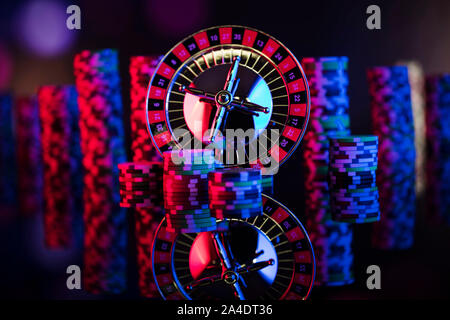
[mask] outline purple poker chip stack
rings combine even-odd
[[[15,104],[16,147],[18,175],[18,190],[19,210],[22,216],[33,216],[42,212],[43,208],[43,199],[42,195],[43,183],[43,171],[39,116],[37,100],[33,95],[28,97],[20,97],[16,99]]]

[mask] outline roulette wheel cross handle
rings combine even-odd
[[[221,240],[220,236],[218,232],[213,232],[212,235],[213,240],[217,251],[218,251],[218,255],[221,260],[222,264],[225,268],[224,274],[220,276],[222,280],[222,277],[228,284],[226,276],[230,271],[234,274],[234,272],[232,272],[232,264],[229,258],[225,248]],[[240,285],[237,280],[238,280],[238,276],[237,278],[232,280],[234,281],[229,283],[233,285],[235,292],[236,296],[241,300],[245,300],[245,298],[241,289]]]
[[[235,110],[242,113],[247,114],[256,115],[254,116],[259,116],[258,112],[269,113],[269,108],[265,107],[259,105],[249,101],[246,99],[242,99],[235,97],[234,101],[231,101],[229,106],[231,110]],[[183,93],[186,92],[190,94],[201,98],[201,100],[211,103],[215,103],[215,99],[216,95],[198,88],[192,87],[180,86],[179,91]]]
[[[268,259],[270,260],[257,262],[249,265],[241,265],[235,272],[231,269],[227,269],[221,274],[214,275],[209,277],[202,278],[198,280],[192,282],[186,286],[186,290],[193,290],[194,288],[206,286],[211,285],[211,284],[224,281],[225,283],[230,284],[236,283],[240,275],[250,272],[258,271],[266,267],[274,264],[274,259]]]
[[[214,142],[216,136],[219,130],[225,126],[226,120],[229,110],[229,104],[233,101],[237,86],[240,82],[236,78],[240,60],[240,56],[235,56],[232,63],[230,68],[225,82],[224,89],[218,92],[215,96],[215,101],[217,109],[215,116],[212,123],[210,135],[209,142]]]

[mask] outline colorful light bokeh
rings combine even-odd
[[[65,53],[71,48],[77,34],[77,30],[69,30],[66,26],[66,20],[68,16],[66,13],[66,6],[59,2],[48,0],[34,0],[24,4],[18,14],[18,19],[16,20],[19,39],[21,45],[35,54],[44,57],[50,57]]]
[[[4,44],[0,43],[0,91],[3,91],[9,88],[10,82],[12,76],[13,66],[13,62],[12,57],[8,49]]]

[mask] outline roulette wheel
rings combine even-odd
[[[173,47],[161,60],[150,82],[147,97],[147,123],[152,142],[160,154],[175,150],[212,149],[221,166],[258,167],[263,174],[274,174],[279,165],[286,161],[298,146],[306,130],[310,109],[309,89],[303,69],[292,53],[276,39],[258,30],[239,26],[221,26],[202,30],[186,38]],[[155,234],[152,252],[153,275],[159,291],[164,299],[272,299],[307,299],[314,281],[315,265],[313,249],[307,233],[295,215],[279,202],[263,194],[261,215],[250,218],[238,215],[234,218],[217,219],[217,230],[194,233],[174,231],[164,217]],[[242,186],[243,182],[231,182],[230,192],[234,192],[233,183]],[[228,136],[231,131],[245,133]]]
[[[233,165],[236,157],[239,165],[256,165],[273,168],[286,161],[299,144],[305,132],[309,116],[309,90],[304,72],[296,58],[286,47],[273,37],[251,28],[236,26],[223,26],[202,30],[186,38],[173,47],[161,60],[150,82],[147,97],[147,119],[149,132],[156,149],[161,153],[175,149],[192,148],[201,148],[211,144],[217,149],[222,148],[221,159],[225,165]],[[233,136],[226,141],[223,133],[229,129],[241,129],[248,134],[245,138],[237,141],[232,148],[223,148],[224,144],[234,142]]]

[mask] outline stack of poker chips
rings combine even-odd
[[[45,243],[48,248],[66,248],[71,246],[73,241],[73,236],[71,208],[71,201],[70,150],[70,117],[67,105],[70,98],[70,87],[46,85],[39,88],[38,93],[38,99],[40,114],[41,125],[42,155],[44,167],[44,227]]]
[[[160,156],[152,144],[151,139],[148,133],[146,111],[146,102],[148,86],[151,78],[155,70],[160,58],[159,57],[145,56],[134,56],[136,57],[131,57],[129,69],[131,82],[130,81],[131,114],[130,112],[131,130],[131,148],[133,155],[133,161],[160,161]]]
[[[121,199],[120,206],[128,208],[146,208],[153,209],[157,212],[159,212],[162,204],[162,189],[163,185],[162,181],[163,173],[163,165],[161,161],[151,161],[147,162],[129,162],[118,164],[119,172],[120,194]]]
[[[43,176],[42,155],[40,133],[39,113],[37,99],[34,97],[22,97],[17,99],[15,103],[15,114],[17,157],[18,179],[18,190],[19,210],[22,215],[28,216],[41,213],[43,208],[42,194],[43,182]]]
[[[209,205],[212,215],[219,220],[236,218],[243,219],[255,217],[262,214],[262,202],[261,193],[262,189],[261,182],[261,173],[260,169],[235,168],[225,168],[210,173],[208,185],[209,191]]]
[[[445,223],[450,225],[450,125],[450,74],[435,76],[430,76],[426,78],[427,96],[426,119],[427,155],[426,175],[427,181],[426,191],[427,215],[428,222],[435,224]]]
[[[349,123],[349,100],[347,94],[348,78],[347,73],[348,57],[323,57],[321,58],[306,58],[302,59],[302,65],[307,77],[311,95],[311,108],[308,129],[304,137],[303,151],[305,200],[306,204],[305,208],[306,226],[315,250],[316,262],[316,284],[324,286],[335,286],[348,284],[354,281],[352,267],[353,263],[352,240],[352,229],[350,224],[332,221],[331,211],[330,192],[328,180],[329,162],[329,138],[335,136],[345,136],[350,134]]]
[[[411,100],[412,104],[415,138],[416,160],[416,196],[423,196],[425,192],[425,181],[426,143],[426,139],[425,108],[426,104],[425,79],[424,70],[419,62],[413,60],[411,61],[399,61],[396,65],[405,65],[408,69],[408,76],[411,89]]]
[[[122,293],[126,286],[127,256],[127,223],[126,210],[120,207],[119,180],[119,172],[117,164],[126,161],[122,117],[122,105],[120,91],[120,82],[118,66],[118,53],[114,50],[107,49],[98,51],[83,51],[75,56],[74,63],[74,72],[78,94],[78,100],[80,115],[79,122],[84,171],[84,268],[83,273],[84,288],[90,293]]]
[[[70,185],[72,204],[71,209],[73,220],[74,239],[76,243],[77,247],[82,247],[83,239],[83,177],[84,175],[83,170],[82,155],[80,141],[79,112],[77,98],[78,100],[78,94],[74,85],[65,86],[68,97],[66,102],[69,113],[70,137],[69,145],[70,165]]]
[[[0,176],[0,202],[2,206],[0,210],[4,209],[6,207],[13,207],[17,204],[16,171],[16,166],[15,145],[13,131],[13,117],[12,112],[13,102],[11,94],[0,94],[0,166],[2,169],[2,173]]]
[[[147,161],[160,161],[161,158],[158,152],[154,147],[148,134],[146,112],[146,101],[148,85],[159,61],[159,57],[147,56],[135,56],[130,58],[129,74],[130,72],[130,101],[131,143],[132,159],[134,162]],[[159,297],[159,293],[152,276],[152,265],[150,252],[154,234],[162,218],[162,206],[144,207],[135,208],[134,220],[135,220],[137,261],[139,289],[141,295],[148,298]],[[162,196],[162,186],[160,190]]]
[[[262,193],[269,195],[273,195],[274,191],[273,182],[273,175],[263,175],[262,178],[261,183],[262,189]]]
[[[211,216],[208,199],[208,173],[215,169],[215,163],[214,154],[212,150],[193,149],[168,152],[163,153],[164,163],[164,204],[167,230],[188,233],[210,231],[216,230],[216,219]]]
[[[379,187],[381,219],[373,225],[372,243],[375,248],[382,249],[406,249],[411,247],[413,243],[416,211],[415,176],[415,159],[414,126],[411,102],[411,93],[408,76],[408,69],[404,66],[395,66],[391,67],[378,67],[370,68],[367,73],[371,103],[371,109],[372,129],[374,134],[379,137],[379,165],[377,175],[377,186]]]
[[[345,137],[335,137],[330,139],[330,182],[331,208],[333,220],[340,222],[355,223],[368,223],[378,221],[380,217],[379,198],[378,189],[376,185],[376,171],[378,160],[377,152],[378,150],[378,136],[347,136]]]

